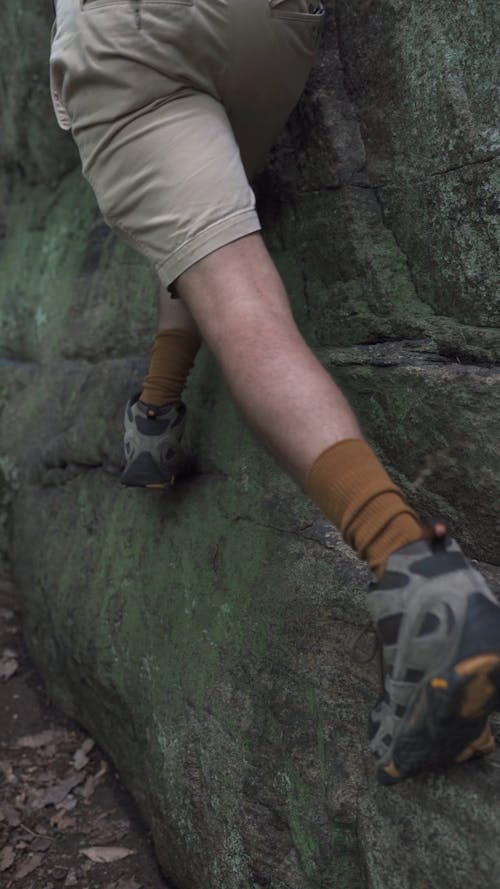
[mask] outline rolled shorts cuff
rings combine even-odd
[[[257,212],[253,209],[247,209],[233,214],[211,225],[196,236],[183,244],[172,253],[167,259],[156,266],[157,273],[162,283],[168,288],[180,275],[197,262],[201,260],[216,250],[236,240],[261,230],[261,225]]]

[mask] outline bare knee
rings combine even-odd
[[[216,352],[235,343],[251,342],[256,336],[263,335],[267,337],[272,335],[297,333],[284,286],[260,235],[250,235],[215,251],[193,266],[178,279],[177,288],[211,348]]]

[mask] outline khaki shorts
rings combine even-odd
[[[81,156],[84,174],[92,186],[102,212],[109,225],[150,260],[167,287],[183,272],[215,249],[261,228],[248,179],[264,158],[300,96],[313,63],[323,17],[322,6],[302,0],[57,0],[57,20],[53,30],[51,57],[51,87],[54,106],[60,126],[71,130]]]

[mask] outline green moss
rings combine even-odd
[[[11,170],[21,171],[32,181],[54,182],[65,171],[76,165],[76,150],[69,135],[59,131],[51,105],[49,89],[49,40],[53,6],[40,0],[33,0],[28,4],[21,5],[13,0],[5,0],[2,6],[2,28],[0,32],[0,48],[3,70],[9,72],[9,76],[0,79],[0,130],[2,134],[2,162]]]
[[[379,193],[385,212],[385,218],[409,259],[419,296],[437,313],[446,316],[446,323],[451,326],[455,318],[463,328],[468,324],[487,329],[497,328],[500,321],[500,297],[497,285],[495,263],[491,261],[492,251],[500,239],[500,228],[495,204],[499,185],[499,173],[494,162],[459,169],[414,184],[409,182],[405,187],[389,187],[381,189]],[[476,346],[481,347],[484,333],[480,330],[476,332]],[[498,347],[498,329],[496,333]]]
[[[26,359],[47,361],[62,358],[85,358],[93,360],[131,353],[136,349],[145,353],[154,330],[156,317],[156,278],[142,258],[115,238],[99,217],[93,195],[78,172],[65,177],[57,187],[18,185],[14,191],[8,213],[6,237],[0,259],[0,348],[7,354]]]
[[[290,230],[290,238],[299,246],[294,266],[301,271],[302,300],[295,298],[298,319],[302,318],[306,335],[313,343],[343,345],[421,335],[433,312],[421,302],[416,294],[406,260],[389,229],[384,227],[380,209],[372,193],[364,189],[344,188],[334,192],[299,196],[297,210],[284,211]]]
[[[331,829],[331,839],[333,850],[333,862],[331,872],[331,889],[360,889],[366,885],[364,876],[362,863],[360,859],[360,850],[356,824],[338,821],[334,823]]]
[[[293,841],[303,869],[308,881],[303,889],[360,889],[365,885],[365,881],[359,856],[359,846],[355,824],[335,817],[326,835],[322,829],[323,825],[318,824],[318,816],[322,809],[317,787],[308,785],[292,765],[279,775],[279,783],[286,797],[289,823]],[[320,844],[319,835],[323,836]]]
[[[278,781],[286,800],[291,835],[304,872],[309,881],[308,889],[314,887],[318,872],[319,846],[318,838],[308,822],[316,807],[316,794],[304,781],[301,775],[291,765],[278,775]]]
[[[0,343],[4,352],[28,359],[37,359],[45,351],[58,352],[71,303],[73,286],[85,249],[85,234],[90,228],[95,217],[95,203],[88,189],[82,187],[81,176],[75,172],[54,189],[44,186],[29,188],[18,185],[13,194],[7,221],[6,237],[0,260],[0,279],[2,283],[0,294]]]
[[[104,487],[99,498],[99,517],[91,492],[96,486],[89,478],[89,486],[78,487],[78,519],[81,535],[72,535],[68,551],[68,538],[58,531],[70,526],[73,511],[72,484],[68,485],[44,559],[48,584],[57,584],[62,612],[69,611],[64,600],[74,586],[75,577],[86,575],[86,564],[93,565],[85,586],[84,617],[71,641],[76,651],[92,647],[101,667],[119,693],[133,685],[137,696],[149,713],[164,709],[161,698],[168,687],[170,707],[179,707],[186,698],[202,707],[208,684],[219,662],[220,652],[236,662],[243,656],[251,640],[253,654],[269,645],[264,618],[257,623],[252,615],[252,597],[265,563],[266,533],[248,527],[242,535],[231,534],[231,521],[203,494],[194,499],[191,508],[174,496],[151,511],[151,501],[140,493]],[[144,659],[144,639],[146,635],[156,674],[166,676],[166,686],[148,682],[148,661]],[[115,653],[109,650],[109,639],[114,639]],[[195,551],[185,540],[197,541]],[[68,631],[61,625],[60,634]]]

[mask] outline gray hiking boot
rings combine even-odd
[[[444,524],[435,523],[432,538],[410,544],[390,556],[382,579],[369,595],[369,605],[379,638],[382,643],[385,672],[384,692],[371,713],[369,732],[371,751],[379,761],[376,775],[382,784],[394,783],[426,769],[439,768],[493,751],[494,743],[488,721],[489,714],[500,707],[500,607],[484,580],[465,558],[458,544],[447,536]]]
[[[124,445],[126,464],[120,480],[123,485],[163,489],[172,486],[177,478],[191,472],[191,460],[182,442],[185,427],[186,409],[184,404],[160,407],[143,403],[137,395],[127,403],[124,421],[125,428]]]

